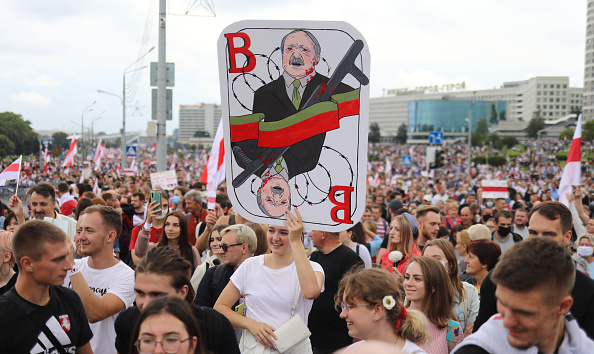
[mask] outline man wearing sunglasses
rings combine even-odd
[[[209,268],[206,272],[199,285],[193,304],[197,306],[204,306],[212,308],[234,272],[246,259],[253,256],[257,246],[257,238],[255,232],[248,226],[241,224],[238,224],[227,227],[219,233],[222,237],[220,245],[220,253],[223,259],[222,264]]]

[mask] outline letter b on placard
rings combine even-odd
[[[239,32],[235,33],[228,33],[224,35],[227,39],[229,58],[229,62],[230,66],[229,73],[235,73],[250,72],[255,68],[256,64],[256,59],[252,52],[249,49],[251,43],[251,39],[246,33]],[[238,67],[237,64],[237,54],[242,54],[246,57],[245,61],[242,56],[239,62],[248,64],[246,66]],[[236,47],[235,38],[241,38],[243,41],[243,46]]]
[[[333,186],[330,191],[328,196],[330,201],[335,205],[330,211],[330,215],[333,221],[342,223],[347,224],[353,224],[353,222],[350,218],[351,206],[351,195],[354,189],[353,187],[345,186]],[[343,199],[342,203],[336,200],[336,192],[343,192]],[[338,215],[341,210],[342,212],[342,218]]]

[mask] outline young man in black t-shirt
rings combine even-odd
[[[340,312],[335,309],[334,297],[338,290],[338,285],[344,274],[354,267],[364,267],[362,259],[351,249],[341,243],[338,233],[319,231],[311,231],[310,235],[317,250],[311,254],[310,260],[319,263],[324,270],[324,291],[315,299],[309,315],[308,325],[312,334],[310,338],[314,354],[321,354],[332,353],[339,349],[352,344],[352,339],[349,335],[345,320],[339,317]]]
[[[33,318],[44,324],[57,340],[66,353],[93,353],[89,341],[93,337],[80,297],[73,291],[61,286],[67,274],[73,268],[67,255],[72,251],[65,233],[59,228],[50,223],[39,220],[32,220],[21,225],[14,235],[12,243],[14,253],[19,269],[19,274],[14,288],[0,298],[0,332],[3,338],[0,353],[58,353],[58,351]],[[28,316],[21,306],[33,309]]]

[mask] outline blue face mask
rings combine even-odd
[[[175,196],[171,198],[170,201],[173,204],[181,204],[181,198],[179,196]]]
[[[486,206],[489,207],[493,207],[494,203],[492,201],[488,201],[487,203],[486,201]]]

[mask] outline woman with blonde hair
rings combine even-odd
[[[455,316],[452,310],[454,302],[455,292],[445,268],[440,262],[433,258],[425,256],[411,258],[404,275],[404,288],[406,295],[405,306],[410,310],[418,310],[427,316],[430,337],[427,343],[421,346],[428,354],[446,354],[452,351],[455,345],[462,341],[463,335],[459,323],[454,320]]]
[[[421,255],[414,241],[412,228],[406,216],[402,215],[398,215],[391,220],[390,227],[388,247],[381,257],[381,268],[393,273],[396,271],[400,274],[404,274],[405,269],[407,264],[411,258]],[[401,256],[399,261],[394,261],[394,257],[390,257],[390,252],[399,251]]]
[[[374,268],[370,269],[361,269],[346,274],[339,283],[338,291],[335,297],[336,306],[341,308],[340,317],[346,320],[349,335],[354,338],[358,338],[367,341],[373,340],[390,343],[405,353],[425,353],[419,346],[425,343],[429,336],[427,329],[427,320],[421,312],[414,310],[408,310],[404,307],[399,286],[395,278],[384,270]],[[360,342],[351,346],[357,346]]]

